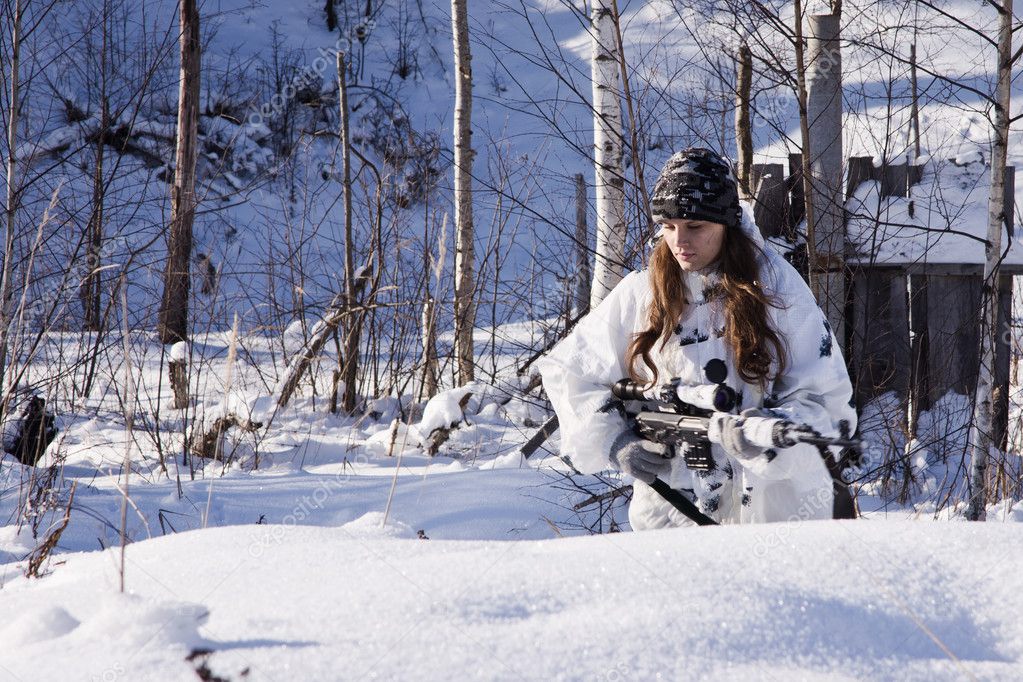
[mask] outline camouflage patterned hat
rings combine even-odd
[[[651,203],[652,218],[658,223],[673,219],[700,220],[721,223],[729,227],[737,227],[742,219],[736,182],[729,162],[713,151],[702,148],[689,148],[673,155],[665,164],[654,187]]]

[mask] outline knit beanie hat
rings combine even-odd
[[[652,218],[656,223],[674,219],[700,220],[724,224],[730,228],[738,227],[742,215],[737,188],[737,184],[728,161],[713,151],[703,148],[688,148],[673,155],[665,164],[654,187],[651,203]]]

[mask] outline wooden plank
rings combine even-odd
[[[905,278],[898,273],[864,270],[853,274],[851,280],[854,297],[851,349],[851,360],[858,404],[863,404],[885,392],[894,390],[905,398],[909,385],[909,330],[908,311],[905,299]]]
[[[909,172],[907,163],[899,164],[886,164],[881,167],[881,196],[907,197],[908,193]]]
[[[911,358],[909,313],[907,297],[907,275],[895,274],[889,278],[888,285],[889,292],[888,319],[885,326],[889,336],[893,364],[892,387],[904,401],[908,396],[911,378]]]
[[[789,175],[787,183],[790,199],[788,203],[789,209],[786,223],[789,234],[794,235],[796,226],[803,220],[805,211],[802,172],[802,154],[792,153],[789,156]]]
[[[1007,446],[1009,398],[1009,380],[1012,346],[1012,276],[1002,274],[999,278],[998,305],[998,316],[994,365],[994,381],[993,430],[992,442],[998,447],[1005,450]]]
[[[787,192],[784,174],[784,168],[782,164],[753,164],[751,176],[751,182],[755,195],[753,200],[754,220],[764,237],[775,237],[782,236],[785,232],[785,227]]]
[[[875,179],[874,178],[873,156],[860,156],[858,157],[850,157],[847,162],[847,172],[846,195],[847,199],[851,198],[861,183]]]
[[[978,360],[978,314],[980,303],[981,277],[956,275],[939,276],[927,275],[927,307],[929,350],[927,361],[928,383],[928,406],[932,405],[947,392],[951,390],[963,395],[972,395],[976,384]]]
[[[927,321],[927,277],[919,275],[907,275],[908,288],[907,299],[909,318],[910,346],[910,378],[907,413],[906,417],[909,431],[915,433],[920,409],[928,409],[929,383],[927,369],[927,360],[929,353],[929,339]]]
[[[1010,237],[1014,236],[1015,228],[1015,217],[1014,213],[1015,205],[1015,166],[1006,166],[1005,185],[1004,192],[1006,212],[1005,216],[1007,231]]]

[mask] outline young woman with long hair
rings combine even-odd
[[[745,439],[741,419],[730,419],[710,449],[715,463],[710,471],[690,470],[682,457],[666,458],[663,448],[635,436],[611,395],[610,387],[624,376],[651,386],[673,380],[692,387],[709,383],[704,370],[715,359],[727,369],[726,383],[736,393],[740,417],[775,417],[806,425],[822,435],[838,435],[842,420],[854,429],[856,422],[851,383],[838,346],[824,315],[802,278],[764,239],[738,200],[737,186],[728,162],[708,149],[688,149],[671,156],[658,178],[651,201],[652,215],[662,229],[646,271],[631,273],[539,363],[544,385],[560,421],[562,451],[580,471],[593,473],[613,466],[636,480],[628,517],[634,530],[691,523],[648,486],[658,477],[691,499],[703,513],[723,523],[775,521],[833,517],[834,486],[824,457],[831,454],[805,443],[786,448],[758,448]]]

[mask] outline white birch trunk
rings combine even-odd
[[[595,158],[596,247],[593,280],[590,297],[590,308],[595,308],[623,277],[626,233],[623,158],[622,115],[619,89],[620,69],[613,9],[610,0],[597,0],[593,6],[591,17],[591,32],[593,37],[592,70]]]
[[[10,303],[12,299],[13,283],[14,246],[16,227],[15,221],[17,208],[17,136],[20,90],[20,50],[22,14],[23,10],[21,0],[15,0],[14,11],[14,24],[12,30],[12,43],[10,85],[10,109],[8,113],[8,128],[7,132],[8,154],[6,173],[6,189],[4,251],[2,274],[0,278],[0,391],[6,403],[6,394],[4,390],[6,386],[7,352],[11,321]],[[5,403],[0,408],[7,408]]]
[[[476,316],[474,248],[471,175],[474,153],[471,140],[472,80],[466,0],[452,0],[452,27],[456,77],[455,83],[454,138],[454,208],[456,243],[455,266],[455,354],[457,359],[459,382],[464,383],[474,380],[474,356],[472,335]]]
[[[982,300],[978,381],[975,395],[973,421],[970,433],[970,451],[971,459],[967,516],[969,520],[982,521],[986,519],[986,494],[989,453],[992,446],[993,420],[993,388],[995,372],[994,360],[998,327],[998,299],[999,263],[1006,212],[1005,195],[1005,183],[1010,110],[1013,0],[1002,0],[998,39],[998,75],[994,116],[994,142],[991,161],[991,184],[989,200],[987,242],[981,294]]]

